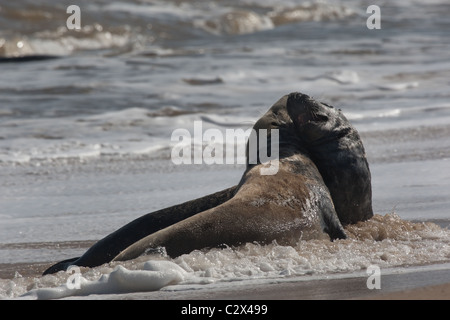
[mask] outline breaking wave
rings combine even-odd
[[[139,2],[115,3],[107,5],[96,4],[80,5],[82,26],[80,31],[69,30],[66,26],[66,21],[69,16],[64,6],[38,6],[31,2],[18,7],[13,4],[2,4],[2,20],[0,20],[0,31],[0,41],[0,57],[15,57],[35,55],[48,55],[67,56],[79,51],[96,50],[108,50],[108,54],[119,54],[139,50],[160,40],[184,37],[186,33],[191,36],[199,36],[198,29],[214,35],[234,35],[247,34],[272,29],[285,24],[313,21],[341,20],[356,14],[353,10],[342,5],[329,4],[325,2],[308,2],[294,6],[289,2],[242,4],[238,2],[224,5],[219,1],[212,5],[201,2],[182,1],[168,2],[151,1],[153,2]],[[26,27],[29,21],[33,21],[33,28]],[[16,24],[18,28],[10,28]]]

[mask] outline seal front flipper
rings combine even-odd
[[[123,250],[132,244],[153,233],[192,216],[198,213],[217,206],[233,197],[238,186],[234,186],[224,190],[190,201],[153,212],[140,217],[136,219],[100,240],[90,248],[80,257],[59,262],[46,270],[44,274],[54,273],[61,270],[65,270],[71,265],[90,267],[98,266],[111,261],[115,257]]]
[[[329,201],[321,201],[317,204],[321,213],[322,225],[324,231],[329,235],[331,240],[342,239],[346,239],[347,236],[343,227],[336,213],[334,205],[328,190],[322,190],[317,193],[321,194],[322,199],[329,199]]]

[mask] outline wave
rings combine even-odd
[[[19,57],[35,55],[46,56],[66,56],[74,53],[78,51],[82,51],[108,49],[116,49],[123,53],[125,49],[130,52],[135,44],[130,38],[134,39],[127,28],[118,28],[115,30],[104,31],[100,24],[86,25],[78,32],[73,32],[63,27],[55,31],[47,31],[30,35],[15,35],[11,37],[0,38],[0,57]]]
[[[311,21],[324,21],[345,19],[355,14],[353,10],[342,5],[329,4],[325,2],[314,2],[294,5],[289,1],[273,4],[256,2],[252,3],[244,3],[236,2],[224,4],[219,1],[210,4],[202,2],[181,1],[169,2],[152,1],[141,3],[120,2],[104,5],[94,3],[88,6],[81,4],[81,31],[69,30],[66,25],[67,14],[64,7],[49,5],[36,6],[32,3],[24,3],[19,10],[14,4],[2,4],[2,17],[0,24],[0,57],[46,56],[66,56],[80,51],[99,50],[108,50],[107,54],[121,54],[141,50],[165,39],[179,39],[203,37],[201,31],[218,36],[249,34],[272,29],[282,25]],[[33,21],[33,28],[29,27],[29,21]]]
[[[181,128],[193,132],[193,125],[197,120],[202,122],[202,132],[210,128],[218,129],[224,132],[226,128],[234,128],[241,127],[248,129],[253,120],[243,116],[229,115],[224,116],[202,111],[201,108],[209,112],[211,105],[199,106],[200,110],[186,109],[169,105],[155,110],[135,107],[92,115],[79,116],[75,115],[56,118],[19,119],[15,118],[3,121],[0,131],[0,164],[52,163],[59,162],[75,161],[82,162],[103,157],[114,157],[118,159],[133,157],[166,158],[171,155],[169,150],[176,144],[171,139],[173,132]]]
[[[328,4],[324,2],[318,2],[308,3],[308,2],[301,5],[291,6],[276,5],[272,7],[267,11],[263,13],[259,13],[251,10],[234,10],[206,20],[197,20],[195,24],[196,26],[216,35],[223,35],[221,34],[234,35],[246,34],[273,29],[282,25],[313,21],[319,21],[342,20],[354,15],[356,13],[346,6]]]
[[[155,109],[150,109],[134,107],[116,111],[105,112],[94,115],[70,115],[54,118],[46,117],[22,119],[14,116],[14,110],[5,109],[0,114],[4,119],[0,128],[0,164],[16,164],[77,161],[83,162],[104,157],[113,157],[119,159],[133,157],[166,158],[170,156],[170,150],[176,143],[170,139],[175,129],[186,129],[193,135],[193,128],[196,121],[202,121],[202,133],[209,129],[217,129],[225,136],[226,129],[249,129],[258,118],[259,107],[251,108],[248,114],[234,113],[233,109],[223,112],[226,107],[220,104],[210,104],[191,106],[176,106],[168,104]],[[390,128],[399,130],[397,121],[416,121],[428,113],[439,115],[444,123],[448,117],[450,108],[445,104],[437,104],[433,106],[413,106],[390,108],[374,107],[366,110],[352,109],[343,111],[346,116],[373,143],[387,139],[391,134]],[[90,88],[47,87],[45,91],[62,91],[66,94],[72,92],[76,93]],[[195,78],[195,81],[207,81],[203,86],[211,85],[209,79]],[[418,132],[414,126],[413,132]],[[436,138],[431,135],[428,139]],[[440,123],[435,122],[435,127]],[[406,131],[401,131],[407,135]]]
[[[319,21],[342,20],[355,15],[356,13],[350,8],[343,5],[339,5],[329,4],[325,2],[306,2],[306,3],[292,7],[285,7],[277,8],[268,14],[275,26],[294,23],[312,21]]]
[[[269,17],[250,11],[232,11],[211,19],[205,20],[199,20],[194,24],[198,27],[202,28],[211,33],[216,35],[229,34],[227,35],[247,34],[254,33],[259,31],[273,29],[274,25]]]

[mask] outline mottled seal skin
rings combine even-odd
[[[287,109],[290,116],[293,120],[299,137],[309,152],[312,159],[319,170],[331,194],[340,221],[344,225],[366,220],[373,216],[372,203],[371,176],[363,144],[357,130],[349,122],[340,110],[326,104],[317,101],[302,93],[291,93],[287,100]]]
[[[164,247],[168,255],[173,257],[199,249],[224,245],[236,245],[247,242],[269,243],[275,240],[281,244],[295,244],[301,239],[334,239],[347,237],[336,214],[330,194],[317,168],[301,145],[293,123],[286,111],[286,97],[282,97],[254,126],[254,129],[269,129],[268,140],[271,139],[273,129],[279,129],[279,162],[277,174],[271,175],[262,175],[261,170],[266,165],[259,163],[248,165],[237,188],[236,194],[229,200],[215,207],[195,215],[139,240],[115,257],[114,261],[130,260],[154,248]]]

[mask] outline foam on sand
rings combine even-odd
[[[149,261],[144,264],[143,270],[129,270],[120,265],[115,268],[111,273],[102,275],[98,280],[87,280],[79,274],[75,274],[67,279],[66,283],[56,288],[43,288],[31,290],[22,296],[22,298],[47,299],[58,299],[71,296],[84,296],[92,294],[104,294],[153,291],[158,290],[170,284],[175,284],[185,280],[188,276],[187,272],[173,262],[167,261]]]

